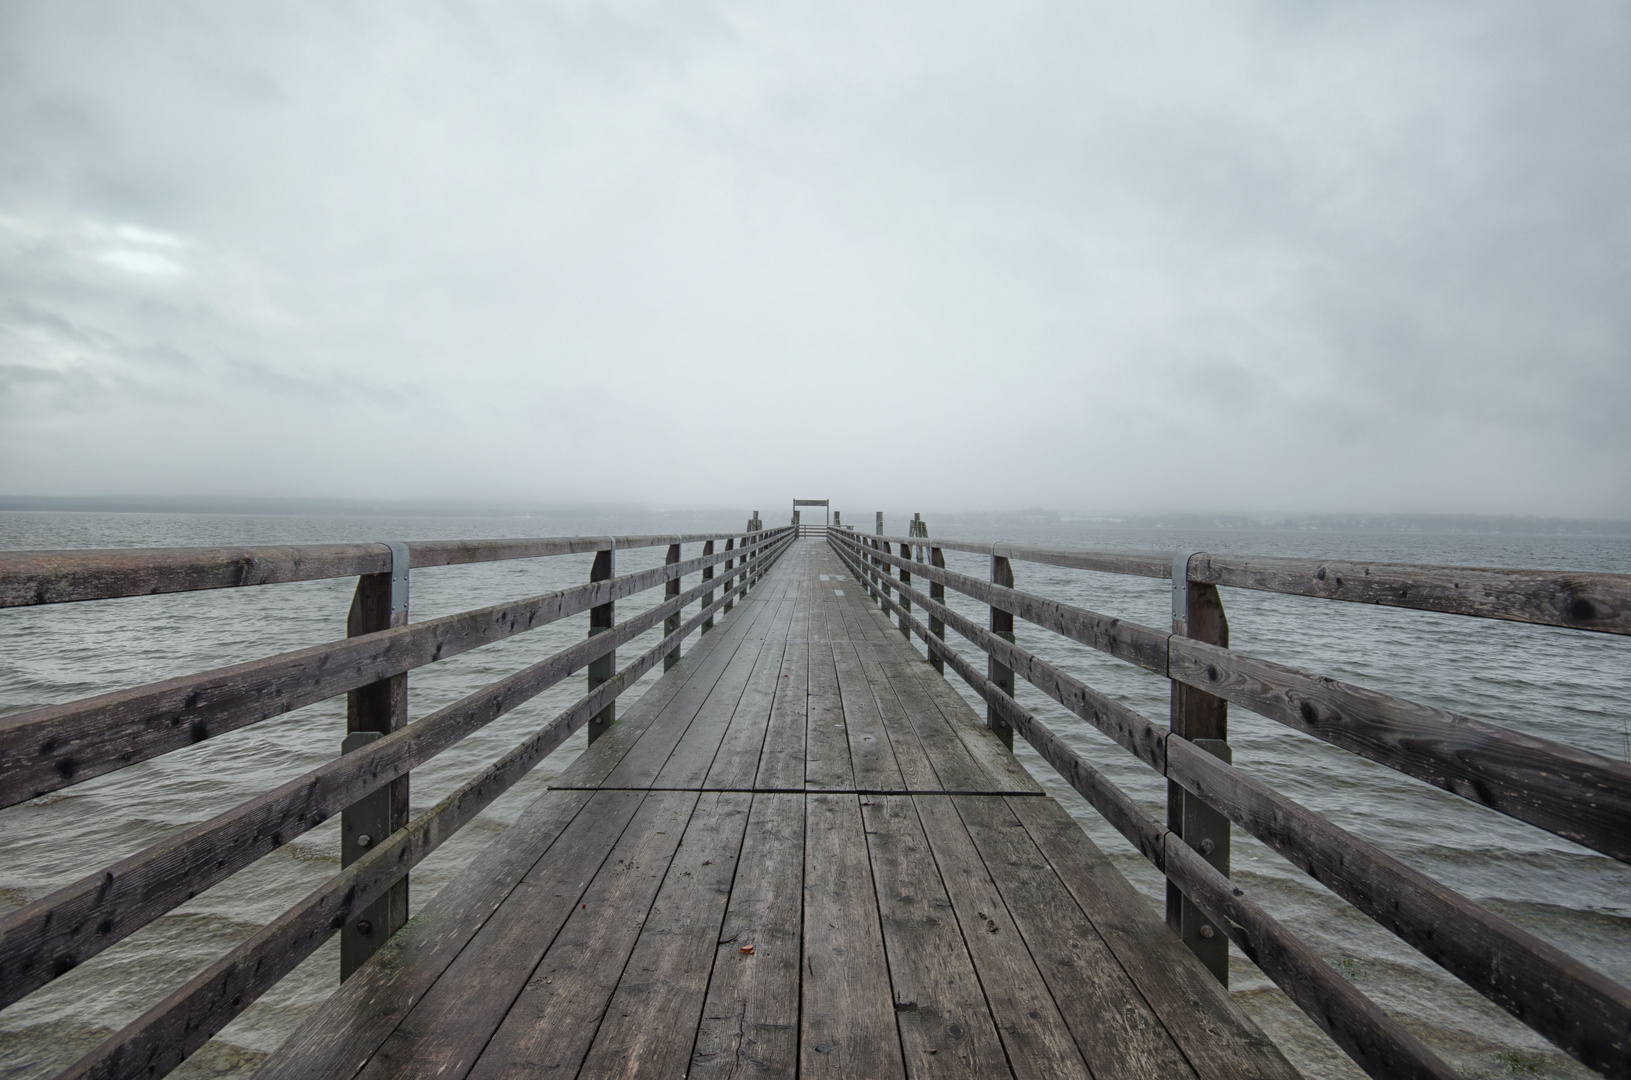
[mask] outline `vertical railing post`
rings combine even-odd
[[[1216,586],[1189,581],[1189,566],[1196,553],[1181,552],[1175,557],[1172,570],[1173,634],[1227,648],[1229,640],[1227,619]],[[1230,823],[1226,817],[1174,782],[1168,781],[1168,828],[1227,877],[1230,872]],[[1171,732],[1229,763],[1233,758],[1227,741],[1227,702],[1174,679],[1171,686]],[[1221,984],[1228,985],[1228,939],[1170,880],[1167,884],[1166,920]]]
[[[735,565],[735,558],[727,558],[724,563],[724,576],[726,580],[726,598],[722,608],[722,612],[730,612],[734,606],[734,592],[731,587],[733,583],[733,569]],[[726,553],[735,550],[735,537],[727,538],[725,547]]]
[[[931,634],[944,641],[946,636],[943,620],[931,615],[929,619],[929,627]],[[931,582],[929,590],[930,599],[945,605],[945,585],[939,582]],[[943,551],[940,547],[931,545],[930,550],[930,564],[938,569],[946,566]],[[944,658],[939,654],[931,650],[930,662],[937,672],[944,676]],[[926,525],[922,535],[927,536]]]
[[[615,671],[616,658],[614,651],[588,664],[587,686],[591,690],[611,679]],[[590,608],[590,625],[588,636],[592,637],[613,629],[615,614],[615,602]],[[615,576],[615,539],[610,549],[597,551],[592,565],[590,582],[607,580]],[[593,717],[588,724],[588,742],[592,744],[615,724],[615,700]]]
[[[1015,678],[1012,670],[992,656],[988,660],[988,678],[1010,697],[1015,697]],[[1009,642],[1015,642],[1013,614],[993,605],[990,609],[990,629],[997,636]],[[995,554],[996,544],[992,547],[990,580],[994,584],[1010,588],[1014,588],[1014,577],[1009,559]],[[987,725],[997,734],[1006,747],[1013,749],[1013,730],[1006,720],[1002,718],[994,707],[987,704]]]
[[[900,631],[909,643],[911,638],[907,613],[912,608],[905,589],[911,585],[912,577],[910,570],[902,565],[899,574],[899,579],[902,587],[899,594],[902,613],[898,621]],[[908,543],[901,545],[900,554],[903,560],[911,560],[916,546]],[[909,535],[916,536],[917,520],[915,516],[909,524]]]
[[[360,576],[347,620],[348,638],[407,625],[409,613],[409,552],[407,544],[390,543],[391,571]],[[409,776],[403,776],[364,797],[341,813],[341,867],[350,865],[389,835],[407,824],[409,817]],[[408,717],[407,680],[405,672],[360,688],[347,694],[347,734],[342,744],[342,753],[350,753],[406,725]],[[341,979],[346,979],[408,920],[408,880],[406,875],[385,894],[366,907],[341,929]]]
[[[705,609],[712,604],[714,595],[713,590],[702,593],[701,606]],[[714,568],[711,564],[702,570],[702,577],[706,582],[715,578]],[[712,629],[714,624],[711,614],[702,622],[700,632],[705,633]],[[714,554],[714,540],[709,540],[704,543],[703,552],[705,556]]]
[[[869,556],[873,581],[873,595],[881,607],[887,608],[882,599],[889,592],[882,581],[883,567],[882,560],[875,554]],[[883,546],[882,541],[876,537],[882,537],[884,530],[883,511],[876,511],[876,536],[870,540],[874,552],[880,551]]]
[[[682,620],[682,613],[677,611],[664,620],[663,632],[665,637],[679,630]],[[681,648],[677,643],[673,650],[664,657],[662,669],[666,672],[678,664],[681,657]],[[678,596],[682,591],[681,578],[676,577],[665,583],[665,600]],[[677,543],[668,546],[665,558],[665,565],[673,565],[681,562],[681,545]]]

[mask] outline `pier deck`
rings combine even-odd
[[[258,1077],[725,1077],[1295,1077],[1293,1069],[1071,819],[879,611],[823,541],[798,541],[757,587],[556,780],[548,792],[346,983],[258,1072]]]

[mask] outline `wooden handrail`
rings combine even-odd
[[[1631,764],[1435,707],[1306,672],[940,568],[912,562],[910,570],[986,604],[998,606],[1040,626],[1153,672],[1195,687],[1464,798],[1626,862],[1631,862]],[[872,551],[870,555],[906,569],[902,558]],[[1112,735],[1154,767],[1161,767],[1143,751]],[[1070,693],[1082,694],[1085,689],[1065,676]]]
[[[475,692],[429,716],[199,824],[167,838],[134,855],[0,917],[0,1007],[17,1000],[216,883],[315,826],[378,787],[402,775],[596,659],[651,628],[722,582],[713,578],[629,620]],[[739,566],[732,576],[756,574],[785,547],[785,540]]]
[[[1200,553],[1189,561],[1188,581],[1309,597],[1365,603],[1618,634],[1631,634],[1631,574],[1335,561]],[[1130,552],[1082,550],[1006,543],[986,544],[937,538],[932,543],[943,549],[1109,573],[1170,579],[1175,552]],[[923,538],[880,536],[877,540],[922,544]]]
[[[390,572],[391,552],[383,543],[351,543],[225,547],[131,548],[0,552],[0,608],[315,580]],[[408,546],[413,569],[532,558],[607,550],[614,545],[619,550],[734,538],[753,542],[780,530],[745,532],[514,539],[409,541]]]
[[[635,683],[702,623],[747,589],[749,574],[756,576],[787,547],[782,539],[747,564],[708,584],[717,589],[723,580],[726,593],[665,636],[662,640],[447,797],[254,935],[81,1058],[58,1080],[109,1080],[134,1074],[163,1075],[180,1064],[364,908],[528,772],[577,730]],[[599,642],[613,635],[605,634],[589,640]]]
[[[1169,778],[1180,783],[1447,970],[1587,1064],[1620,1076],[1628,1071],[1624,1042],[1631,1027],[1631,991],[1392,857],[1102,695],[1039,658],[900,582],[895,586],[903,600],[916,600],[980,649],[1016,671]],[[882,601],[991,702],[992,697],[1013,699],[986,678],[971,679],[972,666],[958,659],[899,603],[885,595]],[[1127,805],[1103,799],[1101,811],[1150,858],[1156,843],[1150,827],[1133,819]],[[1017,608],[1015,591],[940,570],[944,583]],[[863,544],[845,534],[833,546],[858,575],[864,558],[879,559],[878,543]],[[1202,647],[1210,654],[1232,655],[1227,650],[1172,636],[1173,646]],[[924,567],[884,553],[883,563],[924,572]],[[1022,599],[1033,607],[1053,603],[1025,594]],[[1102,620],[1097,614],[1070,608],[1074,616]],[[1060,749],[1037,747],[1052,763]],[[1070,769],[1080,771],[1086,764],[1061,758]]]
[[[652,588],[723,561],[725,555],[707,555],[629,575],[315,646],[266,658],[57,705],[44,706],[0,719],[0,809],[111,772],[413,669]]]
[[[1046,760],[1150,861],[1165,873],[1170,864],[1186,891],[1277,985],[1281,986],[1327,1033],[1373,1076],[1451,1079],[1460,1075],[1317,956],[1282,924],[1245,898],[1243,891],[1198,857],[1186,859],[1187,845],[1169,843],[1170,831],[1070,748],[1042,722],[894,602],[886,602],[906,623]],[[839,554],[857,575],[863,566],[840,547]]]

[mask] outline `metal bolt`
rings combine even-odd
[[[370,846],[372,842],[372,837],[366,833],[361,833],[356,838],[356,843],[359,848],[366,848]]]
[[[1210,838],[1205,838],[1200,842],[1199,849],[1203,855],[1210,855],[1213,851],[1215,847],[1214,841]]]
[[[356,924],[356,929],[359,934],[368,935],[372,933],[372,923],[368,920],[359,920]],[[1209,927],[1204,929],[1202,933],[1207,933],[1210,929]]]
[[[1215,935],[1214,928],[1210,925],[1203,925],[1199,932],[1201,937],[1206,940],[1211,940]]]

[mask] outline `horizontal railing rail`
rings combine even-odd
[[[41,707],[0,719],[0,807],[9,806],[208,739],[520,633],[526,632],[720,564],[737,552],[723,551],[633,574],[328,643],[244,663],[61,704]]]
[[[0,608],[251,586],[387,573],[392,570],[392,555],[386,543],[362,543],[173,548],[130,548],[0,552]],[[504,561],[610,550],[622,550],[731,539],[750,544],[766,531],[740,533],[650,534],[483,540],[406,541],[413,569]]]
[[[1253,657],[874,549],[870,557],[937,583],[1156,674],[1193,686],[1369,759],[1623,861],[1631,862],[1631,764],[1524,734],[1488,722]],[[1139,746],[1122,743],[1159,769]]]
[[[439,563],[600,551],[590,584],[410,625],[401,625],[265,659],[19,714],[0,721],[0,805],[9,805],[328,698],[379,686],[413,669],[586,611],[606,615],[588,637],[425,717],[379,736],[319,767],[0,917],[0,1008],[12,1004],[308,830],[400,782],[416,767],[578,671],[590,670],[590,692],[425,814],[390,830],[323,886],[83,1058],[64,1076],[161,1076],[187,1057],[315,949],[405,882],[408,871],[577,730],[610,715],[611,704],[661,660],[672,663],[685,636],[704,631],[758,580],[796,537],[789,527],[748,532],[634,538],[630,546],[668,545],[668,559],[660,568],[610,577],[611,552],[631,538],[593,537],[546,541],[442,543]],[[596,666],[610,664],[618,647],[661,625],[664,638],[617,672],[597,677]],[[610,621],[614,601],[665,585],[662,601],[622,622]],[[381,562],[354,558],[347,566],[363,580],[392,570],[388,548]],[[701,557],[681,560],[681,543],[703,542]],[[701,581],[686,590],[680,579],[701,572]],[[184,557],[166,564],[170,570],[189,565]]]
[[[1014,699],[1011,689],[977,671],[943,640],[947,626],[990,657],[994,671],[1017,673],[1160,773],[1256,836],[1347,901],[1586,1064],[1613,1076],[1631,1075],[1626,1052],[1631,1033],[1631,990],[1274,791],[1209,751],[1098,692],[999,633],[980,626],[933,595],[950,589],[1000,610],[1161,675],[1238,703],[1468,798],[1625,859],[1631,767],[1469,718],[1238,655],[1228,649],[1127,622],[945,569],[939,552],[953,543],[920,535],[897,539],[834,529],[829,541],[857,577],[942,664],[950,664],[1007,724],[1027,738],[1043,757],[1373,1076],[1456,1074],[1252,902],[1174,828],[1157,823]],[[934,583],[927,595],[911,585],[915,575]],[[927,626],[910,612],[914,603],[930,618]]]
[[[1190,582],[1310,597],[1416,609],[1617,634],[1631,634],[1631,574],[1441,566],[1228,555],[1198,552],[1188,560],[1188,578]],[[985,543],[935,538],[936,548],[1122,575],[1169,579],[1176,552],[1127,552],[1082,550],[1001,542]],[[920,539],[889,535],[872,538],[895,544],[921,543]]]

